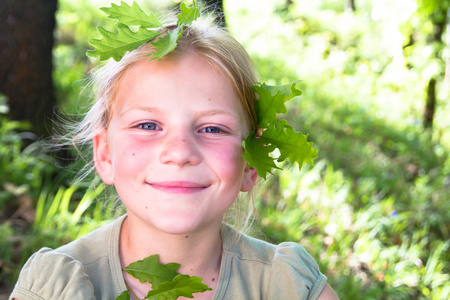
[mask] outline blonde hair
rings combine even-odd
[[[255,93],[252,88],[257,79],[253,64],[249,56],[241,44],[230,35],[227,31],[216,24],[210,15],[199,19],[190,25],[183,28],[183,36],[178,40],[176,49],[167,55],[163,59],[177,58],[193,50],[195,54],[206,60],[214,68],[223,74],[232,83],[244,109],[249,130],[256,131],[257,125],[255,103]],[[85,167],[81,172],[80,178],[84,178],[95,170],[92,157],[92,140],[100,128],[107,128],[112,117],[115,98],[122,79],[127,70],[136,63],[145,59],[151,59],[147,57],[156,50],[149,42],[140,47],[128,53],[118,62],[111,59],[105,64],[97,68],[94,72],[90,83],[94,97],[94,103],[86,114],[81,122],[71,128],[70,141],[85,162]],[[170,24],[165,28],[172,28]],[[82,151],[83,147],[87,151]]]

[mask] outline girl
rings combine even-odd
[[[243,157],[242,142],[248,133],[256,130],[255,94],[251,87],[256,81],[251,61],[242,46],[224,30],[208,22],[197,21],[184,27],[175,49],[160,60],[151,60],[145,56],[156,51],[154,44],[147,43],[128,53],[118,62],[111,60],[96,74],[95,85],[98,89],[96,101],[80,126],[75,140],[92,140],[95,169],[105,184],[113,185],[128,213],[110,224],[56,250],[44,248],[33,255],[24,266],[11,298],[20,299],[114,299],[127,289],[133,299],[145,297],[152,285],[143,284],[122,269],[130,264],[157,253],[162,263],[178,262],[181,266],[178,272],[201,277],[212,290],[194,294],[195,299],[337,299],[317,265],[301,246],[295,243],[270,244],[247,236],[223,223],[223,216],[241,192],[247,192],[252,189],[258,176],[255,169],[249,167]]]

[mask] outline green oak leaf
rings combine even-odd
[[[127,273],[140,280],[141,283],[148,282],[152,284],[152,288],[155,288],[161,284],[167,281],[172,281],[178,274],[176,271],[180,265],[176,263],[170,263],[165,265],[159,264],[159,255],[152,255],[142,260],[132,263],[124,269]]]
[[[270,153],[274,151],[276,147],[272,144],[263,138],[259,137],[255,137],[254,132],[250,132],[246,138],[243,142],[243,146],[245,150],[243,157],[248,163],[248,167],[252,167],[256,169],[259,176],[265,179],[268,173],[272,174],[272,169],[274,168],[279,169],[274,162],[274,158],[270,157]]]
[[[182,28],[178,27],[177,28],[173,30],[168,32],[167,34],[162,37],[158,38],[156,42],[150,42],[156,49],[156,51],[146,56],[152,56],[151,60],[149,61],[156,59],[161,60],[163,56],[167,55],[169,53],[175,49],[177,45],[177,41],[182,35]]]
[[[202,283],[202,278],[194,276],[184,275],[178,275],[170,282],[163,283],[154,289],[148,292],[147,296],[143,299],[158,300],[174,300],[181,296],[188,298],[193,298],[193,293],[201,293],[212,289],[207,286],[207,285]]]
[[[128,51],[131,51],[161,35],[161,31],[151,30],[147,28],[158,28],[164,26],[154,14],[147,15],[135,1],[131,6],[122,1],[121,5],[111,4],[111,7],[107,7],[101,8],[110,19],[119,20],[115,25],[115,32],[108,31],[102,27],[97,28],[103,38],[90,40],[89,43],[97,49],[87,51],[87,56],[100,58],[100,60],[105,60],[111,57],[118,62]],[[182,35],[184,25],[189,25],[200,16],[200,10],[194,1],[193,6],[188,7],[183,2],[180,7],[181,12],[177,16],[177,28],[168,32],[162,37],[151,43],[156,48],[155,52],[147,55],[153,57],[149,60],[160,59],[175,49],[177,45],[177,41]],[[130,29],[130,26],[139,26],[136,31]]]
[[[163,26],[156,16],[152,14],[148,15],[140,8],[137,2],[134,2],[130,7],[126,2],[121,1],[121,5],[111,4],[111,7],[104,7],[100,9],[107,14],[109,19],[117,20],[121,23],[128,26],[140,26],[144,28],[158,28]]]
[[[281,120],[275,125],[270,125],[267,129],[263,131],[261,137],[256,137],[252,131],[243,142],[244,151],[243,158],[248,162],[248,166],[256,169],[259,176],[265,179],[269,173],[272,174],[272,169],[281,169],[275,162],[282,162],[287,159],[292,163],[297,162],[301,171],[304,162],[313,165],[313,159],[317,158],[317,149],[313,148],[313,143],[307,141],[307,136],[295,131],[292,127],[288,125],[286,120]],[[280,156],[275,158],[269,156],[276,148],[280,151]]]
[[[152,57],[150,60],[156,59],[161,60],[163,56],[164,56],[171,52],[176,48],[178,39],[182,37],[183,31],[183,26],[192,24],[200,15],[200,11],[196,4],[195,0],[192,7],[187,7],[185,3],[182,3],[180,7],[181,13],[178,14],[177,27],[162,37],[151,43],[156,49],[155,52],[148,55]]]
[[[200,17],[200,10],[197,6],[195,0],[193,4],[191,7],[187,7],[185,3],[182,3],[180,7],[181,12],[182,13],[178,14],[178,19],[177,23],[178,27],[182,27],[185,25],[191,25],[193,21]]]
[[[289,97],[293,93],[292,98],[296,96],[300,96],[303,92],[301,91],[296,88],[296,84],[301,81],[296,81],[288,84],[283,85],[273,86],[267,85],[263,83],[262,85],[265,89],[269,90],[271,95],[274,96],[279,92]]]
[[[89,50],[86,54],[91,57],[98,57],[102,60],[106,60],[111,57],[118,62],[124,56],[127,51],[131,51],[159,35],[160,35],[160,32],[152,30],[148,30],[141,27],[135,32],[131,31],[128,26],[118,23],[116,25],[117,32],[116,33],[108,31],[100,26],[96,27],[103,37],[103,39],[93,39],[88,42],[97,49],[93,50]]]
[[[125,291],[121,293],[115,300],[131,300],[131,298],[128,292],[129,291]]]
[[[297,162],[300,170],[304,162],[314,166],[313,159],[317,157],[317,149],[313,148],[313,142],[307,142],[307,136],[295,131],[294,128],[288,125],[286,120],[281,120],[274,126],[269,126],[262,134],[261,138],[265,141],[275,146],[280,151],[280,155],[277,159],[277,162],[281,162],[287,159],[292,163]]]
[[[297,96],[301,96],[302,92],[296,88],[296,82],[287,85],[275,86],[271,86],[264,84],[258,84],[253,86],[254,91],[259,95],[258,99],[256,101],[256,106],[258,125],[259,128],[266,128],[270,124],[275,124],[277,121],[277,114],[281,113],[284,114],[288,111],[287,110],[284,103],[292,99]]]

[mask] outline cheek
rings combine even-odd
[[[220,175],[223,182],[225,180],[231,183],[235,183],[240,185],[242,179],[245,162],[242,156],[243,150],[240,144],[231,144],[224,146],[215,148],[213,154],[211,162],[215,165],[216,172],[221,174]]]
[[[135,139],[130,139],[122,138],[118,137],[114,149],[113,163],[114,173],[115,177],[119,176],[121,177],[126,176],[130,178],[135,178],[139,170],[142,170],[143,166],[148,166],[149,159],[152,157],[152,154],[149,147],[142,141]]]

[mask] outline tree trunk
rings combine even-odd
[[[356,7],[355,0],[349,0],[349,6],[352,11],[356,11]]]
[[[426,105],[424,111],[424,128],[431,128],[433,125],[433,121],[435,112],[436,104],[436,94],[437,96],[436,87],[436,81],[440,79],[444,79],[445,73],[440,73],[437,78],[431,78],[428,83]],[[444,43],[443,38],[444,30],[447,23],[448,10],[443,13],[444,18],[437,18],[433,20],[434,32],[431,36],[430,44],[436,42],[440,43]],[[440,53],[435,53],[435,57],[440,57]]]
[[[427,91],[427,96],[424,114],[424,128],[431,128],[433,124],[434,114],[435,114],[436,100],[436,80],[437,79],[433,78],[429,80]]]
[[[226,27],[226,22],[224,14],[223,4],[223,0],[206,0],[205,3],[208,9],[209,10],[215,12],[216,15],[220,25],[224,27]]]
[[[1,0],[0,5],[0,52],[1,56],[0,73],[0,92],[7,96],[10,110],[9,116],[15,120],[28,120],[32,126],[32,131],[39,135],[48,135],[51,124],[49,120],[52,116],[53,109],[56,102],[52,79],[53,66],[52,61],[53,33],[55,26],[55,14],[57,7],[57,0]]]

